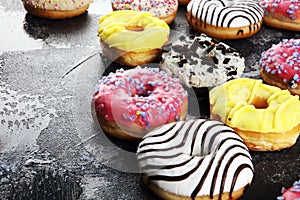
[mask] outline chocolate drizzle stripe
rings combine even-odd
[[[228,130],[220,130],[222,131],[218,131],[214,133],[211,137],[209,142],[208,149],[212,149],[212,146],[214,142],[216,137],[223,133],[235,133],[234,131]],[[227,139],[233,139],[233,137],[227,137]]]
[[[222,177],[220,188],[219,194],[222,194],[223,193],[226,181],[227,175],[229,168],[229,167],[235,158],[239,156],[244,156],[251,160],[251,157],[248,157],[250,156],[244,153],[240,152],[236,154],[229,159],[231,160],[228,160],[228,161],[224,169],[225,169]],[[250,165],[249,168],[253,171],[252,167]],[[219,196],[219,200],[220,200],[221,196]],[[230,197],[232,193],[231,191],[230,195]]]
[[[216,7],[214,7],[212,12],[212,16],[214,16],[215,15]],[[210,24],[213,24],[213,17],[211,17],[210,22]],[[207,18],[207,17],[206,16],[206,18]]]
[[[190,151],[190,155],[192,155],[194,150],[194,146],[195,144],[196,138],[200,129],[202,126],[206,121],[202,121],[198,126],[197,130],[195,131],[193,135],[191,147]]]
[[[203,185],[213,163],[215,158],[215,153],[214,153],[211,160],[210,161],[208,165],[205,170],[205,171],[201,178],[199,182],[193,191],[191,195],[191,198],[195,198],[199,192]]]
[[[184,145],[188,135],[189,131],[191,128],[193,124],[192,123],[187,127],[187,131],[184,127],[183,129],[184,125],[188,126],[186,125],[188,124],[184,123],[179,127],[178,127],[175,133],[169,138],[164,141],[155,142],[151,143],[147,143],[146,145],[152,145],[161,144],[169,142],[175,138],[182,130],[185,132],[182,142],[174,146],[170,146],[169,148],[161,149],[146,149],[139,152],[140,154],[145,153],[151,152],[154,151],[167,151],[178,148],[182,147]]]
[[[168,129],[159,134],[151,135],[146,135],[146,136],[142,138],[142,141],[146,139],[146,138],[155,137],[160,137],[166,134],[167,133],[176,126],[176,123],[172,123],[174,124]],[[142,144],[141,146],[143,146]]]
[[[208,131],[209,133],[211,129],[218,126],[225,126],[222,124],[217,123],[219,124],[214,124],[208,127],[204,133],[203,134],[201,142],[201,154],[203,157],[204,153],[204,149],[206,137],[208,133]]]
[[[201,189],[205,181],[213,163],[214,162],[216,153],[213,154],[213,159],[211,159],[211,160],[205,171],[198,184],[195,188],[191,196],[193,198],[195,198]],[[226,150],[223,154],[223,156],[226,155],[229,150],[234,148],[237,147],[242,147],[239,145],[231,145],[233,146],[229,146],[231,147],[227,149]],[[221,158],[223,158],[222,155]],[[211,195],[211,190],[210,193]],[[212,191],[212,188],[211,189]]]
[[[242,18],[246,19],[249,23],[251,25],[252,24],[251,20],[247,17],[242,15],[236,15],[236,16],[231,18],[228,22],[227,27],[229,28],[233,20],[235,20],[237,18]],[[221,26],[223,26],[222,24]]]
[[[149,176],[148,179],[149,181],[154,180],[172,181],[179,181],[187,179],[190,175],[194,173],[201,165],[203,160],[203,159],[202,157],[197,163],[197,164],[193,169],[186,173],[182,175],[178,176],[174,176],[160,175]]]
[[[252,167],[248,164],[243,164],[239,166],[236,170],[234,174],[233,180],[231,186],[229,194],[230,199],[232,197],[232,193],[234,189],[235,184],[240,172],[244,169],[246,168],[250,168],[252,171],[253,173],[253,171]]]
[[[229,147],[231,148],[225,149],[227,150],[223,152],[222,156],[220,156],[220,159],[216,167],[216,170],[214,172],[213,178],[211,186],[210,194],[210,198],[213,198],[213,192],[214,192],[217,179],[220,169],[220,167],[222,163],[224,158],[230,150],[234,149],[235,148],[244,148],[239,145],[233,145]],[[249,158],[248,155],[238,152],[240,153],[238,153],[234,155],[228,160],[224,169],[223,175],[223,177],[225,173],[226,174],[230,165],[235,158],[240,155],[243,155]],[[223,187],[224,185],[224,184],[222,185],[222,181],[221,184]],[[225,180],[221,180],[224,181],[225,184]],[[223,193],[223,188],[222,191]],[[220,194],[222,194],[221,192]]]
[[[242,146],[243,142],[241,139],[229,137],[228,138],[224,138],[218,145],[216,149],[219,150],[224,143],[229,140],[233,140],[237,141],[241,143]],[[244,149],[246,149],[245,146]]]
[[[179,167],[181,167],[185,165],[195,158],[196,157],[190,157],[189,159],[180,163],[172,165],[160,166],[162,165],[148,165],[141,168],[141,171],[155,170],[162,169],[173,169]]]
[[[176,153],[178,154],[163,156],[165,155],[155,155],[147,156],[137,159],[140,161],[146,160],[149,159],[154,159],[152,158],[159,159],[169,159],[180,156],[181,155],[183,154],[181,153]]]

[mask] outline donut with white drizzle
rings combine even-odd
[[[163,199],[237,199],[242,195],[244,190],[251,182],[253,178],[253,166],[251,157],[247,148],[242,139],[229,127],[220,122],[206,119],[196,119],[198,120],[181,121],[168,124],[156,129],[144,136],[137,150],[137,157],[140,170],[143,175],[143,181],[153,192]]]
[[[280,87],[282,89],[287,89],[293,94],[300,95],[300,39],[284,39],[284,40],[273,46],[262,53],[259,63],[260,67],[260,74],[262,78],[266,83]]]
[[[249,37],[253,35],[259,31],[261,27],[264,13],[263,10],[257,2],[253,0],[238,1],[222,0],[191,0],[187,7],[187,13],[186,17],[189,24],[194,30],[198,32],[202,32],[212,37],[222,39],[237,39]]]
[[[101,127],[105,133],[117,138],[130,140],[142,138],[146,133],[159,126],[176,121],[184,120],[187,114],[188,102],[188,96],[187,92],[182,86],[179,79],[173,78],[163,71],[161,71],[157,68],[146,68],[137,67],[129,70],[120,69],[115,72],[101,78],[99,82],[96,86],[92,101],[92,105],[95,110],[95,116],[99,122]]]

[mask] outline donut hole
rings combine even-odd
[[[153,93],[154,87],[150,85],[142,85],[138,87],[140,88],[136,90],[132,95],[132,97],[136,96],[137,95],[139,97],[147,97],[151,95]]]
[[[251,106],[252,105],[257,109],[264,109],[268,108],[269,105],[268,104],[267,99],[260,98],[256,98],[251,102]]]
[[[126,30],[130,31],[134,31],[139,32],[144,31],[144,27],[140,26],[129,26],[131,25],[127,26],[126,27],[125,26]]]

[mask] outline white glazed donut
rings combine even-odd
[[[235,79],[241,77],[245,67],[245,61],[241,54],[223,42],[219,42],[203,34],[193,39],[183,36],[176,41],[170,44],[170,48],[167,48],[162,55],[162,60],[160,64],[161,69],[178,78],[189,87],[213,87],[224,83],[229,80]]]
[[[198,120],[181,121],[165,125],[147,134],[143,139],[138,148],[137,155],[138,163],[143,176],[144,183],[155,193],[160,197],[164,199],[237,199],[242,195],[244,190],[251,182],[253,178],[253,166],[248,149],[239,136],[229,127],[220,122],[204,119],[196,119]]]
[[[237,1],[239,0],[191,0],[187,7],[187,20],[190,25],[195,31],[199,32],[203,32],[212,37],[223,39],[236,39],[249,37],[251,36],[260,30],[262,23],[264,12],[260,6],[257,1],[251,0]]]

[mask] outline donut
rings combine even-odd
[[[278,197],[277,196],[277,200],[296,200],[300,199],[300,179],[299,181],[295,181],[293,185],[293,186],[288,189],[282,188],[282,195]]]
[[[269,26],[281,29],[283,29],[295,31],[300,31],[300,20],[299,16],[300,12],[299,6],[300,8],[300,2],[297,0],[260,0],[260,4],[263,9],[265,13],[263,20],[263,23]]]
[[[286,39],[282,41],[263,52],[262,53],[259,63],[260,69],[260,76],[266,83],[280,87],[282,89],[287,89],[293,94],[300,95],[300,39]]]
[[[103,51],[103,55],[119,64],[131,67],[142,65],[158,60],[160,58],[163,46],[168,42],[169,38],[170,29],[167,23],[157,17],[153,17],[151,13],[142,11],[124,10],[114,11],[100,18],[99,23],[98,33]]]
[[[206,119],[195,119],[186,121],[174,122],[160,127],[152,131],[144,136],[138,147],[137,154],[138,165],[142,175],[143,182],[156,194],[163,199],[182,199],[186,200],[191,199],[236,199],[243,195],[244,189],[248,187],[251,183],[253,178],[253,167],[252,160],[247,147],[239,136],[229,127],[220,122]]]
[[[253,0],[237,1],[239,0],[191,0],[187,7],[187,20],[192,29],[198,32],[202,32],[212,37],[222,39],[237,39],[249,37],[253,35],[259,31],[261,27],[264,13],[258,2]]]
[[[190,39],[184,36],[179,37],[179,40],[169,44],[165,49],[162,55],[162,59],[160,63],[161,69],[171,74],[175,77],[179,77],[186,86],[191,87],[210,87],[218,85],[241,76],[245,67],[245,60],[237,51],[224,43],[215,40],[202,33],[200,36]]]
[[[103,131],[109,135],[118,138],[128,140],[137,140],[153,129],[164,124],[186,119],[188,104],[188,96],[187,92],[182,86],[179,80],[172,77],[157,68],[143,68],[139,67],[127,70],[120,69],[115,72],[101,78],[93,95],[92,105],[95,109],[95,115]]]
[[[62,19],[71,18],[82,14],[85,13],[89,6],[93,1],[94,0],[68,0],[70,1],[64,0],[21,0],[23,1],[23,5],[26,11],[31,14],[42,18],[53,19]]]
[[[262,83],[262,80],[258,80],[247,78],[241,78],[239,79],[232,80],[222,85],[213,88],[210,92],[211,116],[212,119],[220,120],[235,130],[245,142],[249,149],[256,151],[269,151],[280,150],[291,146],[295,144],[300,132],[300,101],[298,96],[292,96],[288,90],[282,90],[277,87]]]
[[[153,16],[158,17],[166,22],[166,23],[171,24],[174,20],[176,16],[178,8],[178,0],[163,0],[165,1],[158,0],[154,0],[150,1],[146,0],[112,0],[112,9],[115,10],[128,10],[145,11],[150,12]]]

